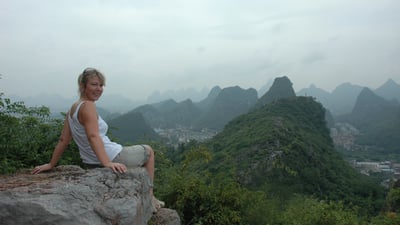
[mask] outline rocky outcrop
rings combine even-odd
[[[26,171],[11,175],[0,177],[0,224],[29,224],[40,225],[44,224],[73,225],[79,224],[84,225],[134,224],[141,225],[147,224],[153,215],[151,200],[149,193],[150,181],[146,171],[142,168],[130,169],[126,174],[117,174],[106,168],[101,168],[86,170],[76,166],[59,166],[49,172],[33,175]],[[169,216],[173,215],[177,216],[176,212],[172,210]]]
[[[151,218],[151,222],[148,224],[159,225],[180,225],[180,218],[176,211],[171,209],[163,208],[159,210],[158,210],[156,214]]]

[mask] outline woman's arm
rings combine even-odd
[[[65,150],[69,144],[72,138],[72,137],[67,118],[65,118],[63,128],[58,142],[53,152],[52,157],[49,163],[38,166],[34,168],[31,172],[32,174],[36,174],[45,171],[49,170],[56,166],[58,161],[61,157]],[[68,112],[67,115],[68,117]]]
[[[101,164],[105,166],[111,162],[106,153],[103,142],[100,136],[98,124],[98,116],[94,102],[86,101],[81,107],[79,111],[79,122],[84,126],[86,133],[87,137],[92,148]]]
[[[98,116],[94,102],[86,101],[81,107],[79,111],[79,119],[80,123],[84,126],[89,142],[98,159],[103,166],[111,168],[115,172],[119,172],[123,173],[127,170],[125,165],[118,163],[113,163],[109,158],[105,150],[103,141],[100,136],[98,124]]]

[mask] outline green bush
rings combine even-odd
[[[156,179],[163,179],[158,183],[162,183],[162,189],[158,192],[161,198],[166,201],[168,207],[172,208],[178,211],[182,220],[182,224],[216,224],[227,225],[242,224],[241,209],[243,202],[242,188],[234,181],[224,174],[220,176],[213,176],[209,173],[205,171],[196,170],[211,159],[211,153],[203,146],[196,146],[184,152],[183,160],[178,164],[167,169],[163,169],[158,173],[157,177],[162,177]]]
[[[63,125],[61,120],[50,118],[50,113],[49,108],[43,106],[39,107],[26,107],[23,102],[12,102],[9,98],[4,98],[2,93],[0,93],[0,174],[11,173],[23,168],[29,168],[35,165],[46,163],[50,160],[53,150],[57,142]],[[73,143],[64,154],[60,164],[80,164],[79,152]]]
[[[357,216],[357,211],[354,209],[346,209],[342,202],[338,202],[318,200],[313,198],[307,198],[299,196],[293,199],[290,203],[288,207],[285,212],[283,212],[281,224],[290,225],[299,225],[297,224],[306,225],[359,225],[360,222]]]

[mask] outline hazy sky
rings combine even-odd
[[[243,88],[259,88],[275,77],[288,76],[294,85],[296,91],[311,84],[329,91],[344,82],[376,88],[390,78],[400,84],[400,0],[202,0],[125,0],[121,1],[91,0],[71,0],[65,1],[43,0],[39,1],[19,0],[0,0],[0,75],[0,91],[8,95],[16,94],[21,96],[36,95],[42,93],[57,94],[69,97],[77,94],[76,78],[85,67],[96,67],[107,76],[106,94],[119,94],[135,99],[144,99],[156,90],[165,91],[169,89],[195,88],[199,90],[204,87],[211,88],[216,85],[223,87],[238,85]]]

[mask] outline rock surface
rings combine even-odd
[[[106,168],[101,168],[86,170],[76,166],[59,166],[51,171],[31,176],[30,171],[23,171],[16,174],[0,177],[0,224],[34,224],[81,225],[106,225],[110,224],[114,225],[135,224],[139,225],[146,224],[153,215],[151,200],[149,193],[150,181],[146,171],[142,168],[130,169],[126,174],[117,174]]]
[[[156,214],[151,218],[151,223],[149,224],[156,225],[180,225],[180,218],[178,214],[175,210],[165,208],[161,208],[163,209],[158,210]]]

